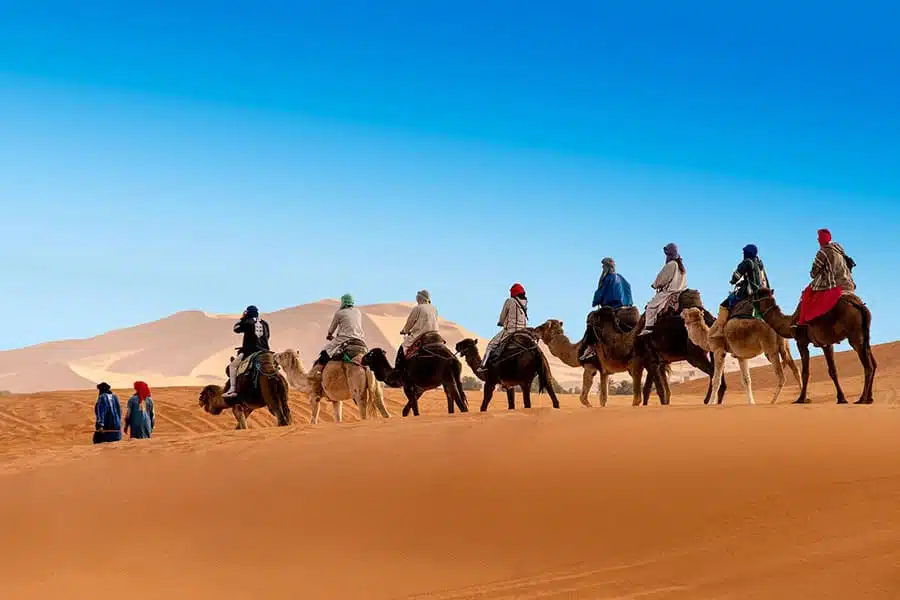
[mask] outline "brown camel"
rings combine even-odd
[[[308,394],[311,407],[311,424],[318,423],[321,396],[332,402],[335,421],[341,423],[343,402],[351,398],[360,410],[360,417],[364,420],[368,418],[368,409],[374,408],[385,418],[391,417],[384,404],[382,385],[376,380],[370,369],[354,362],[347,363],[335,360],[329,361],[322,372],[321,389],[311,380],[303,367],[298,351],[289,349],[276,355],[277,360],[284,370],[291,387]]]
[[[454,404],[463,412],[468,412],[468,406],[461,380],[461,363],[447,346],[442,341],[429,344],[424,344],[409,358],[401,357],[399,369],[392,368],[383,349],[377,348],[371,350],[362,357],[362,365],[370,368],[378,381],[385,382],[392,387],[403,387],[408,402],[402,410],[402,415],[407,416],[411,410],[415,417],[419,415],[418,401],[424,392],[441,386],[446,394],[448,413],[454,414]]]
[[[559,359],[569,367],[583,367],[582,387],[579,401],[585,406],[590,407],[591,405],[588,398],[595,376],[600,370],[599,360],[595,357],[583,362],[579,357],[579,348],[582,342],[573,344],[564,333],[562,321],[551,319],[534,329],[535,333],[548,348],[551,354]],[[601,407],[603,402],[601,392]]]
[[[559,408],[559,403],[555,392],[552,387],[550,367],[533,334],[528,331],[518,331],[513,333],[495,348],[486,366],[486,373],[482,373],[480,368],[482,359],[475,339],[463,339],[455,345],[456,350],[465,360],[477,377],[485,382],[483,403],[480,410],[485,412],[492,398],[494,388],[498,383],[506,388],[509,411],[515,409],[515,396],[514,387],[519,386],[522,391],[524,408],[531,408],[531,387],[534,377],[538,378],[539,392],[547,391],[554,408]]]
[[[256,409],[266,407],[276,417],[278,426],[287,426],[293,422],[288,401],[288,383],[285,378],[279,371],[275,355],[270,352],[261,352],[249,358],[251,362],[246,370],[237,377],[238,396],[234,398],[222,397],[231,382],[226,382],[226,386],[208,385],[201,390],[198,403],[201,408],[210,414],[217,415],[227,409],[231,410],[237,422],[236,429],[246,429],[248,416]],[[226,369],[226,376],[230,369],[230,365]]]
[[[749,404],[755,404],[752,390],[749,365],[748,360],[763,353],[772,365],[776,376],[776,388],[771,403],[776,404],[786,381],[782,362],[786,363],[793,374],[796,381],[800,383],[800,375],[796,365],[791,357],[787,339],[780,336],[765,322],[751,316],[744,318],[739,312],[732,312],[730,319],[728,309],[720,307],[719,321],[724,322],[723,337],[709,337],[710,327],[706,325],[701,309],[693,307],[683,310],[683,316],[689,338],[696,345],[713,354],[714,362],[713,395],[718,392],[724,368],[726,353],[735,357],[739,363],[743,384]]]
[[[766,321],[780,336],[795,339],[801,358],[801,392],[795,403],[801,404],[810,402],[807,396],[809,373],[809,344],[822,348],[829,374],[836,388],[838,404],[848,403],[839,383],[833,353],[833,345],[846,339],[857,353],[865,373],[865,380],[862,392],[855,404],[871,404],[873,400],[873,385],[877,365],[870,344],[871,313],[863,301],[856,295],[845,293],[831,310],[803,325],[796,325],[799,315],[799,305],[793,316],[784,315],[774,299],[774,290],[764,288],[756,294],[755,298],[758,309]]]
[[[565,334],[562,320],[551,319],[535,328],[535,332],[548,347],[551,353],[565,364],[573,367],[582,366],[584,370],[582,389],[580,399],[581,403],[586,406],[592,406],[587,398],[596,373],[600,373],[601,377],[598,393],[601,407],[606,406],[608,398],[608,390],[609,376],[614,373],[627,372],[631,373],[633,368],[639,368],[643,370],[642,363],[631,365],[631,359],[623,361],[608,360],[612,354],[606,353],[602,354],[604,361],[602,365],[597,354],[586,361],[582,361],[579,357],[579,352],[585,339],[573,344]],[[649,389],[653,382],[649,377],[645,383],[646,393],[649,397]],[[639,388],[641,379],[639,374],[635,390]],[[635,405],[640,403],[639,396]],[[670,367],[665,366],[668,372]]]
[[[604,307],[589,314],[587,336],[602,364],[608,364],[618,372],[629,371],[632,376],[634,387],[633,405],[648,404],[651,384],[655,384],[662,405],[668,405],[671,394],[668,381],[671,362],[686,361],[706,374],[711,378],[703,404],[708,404],[712,397],[712,380],[714,373],[712,355],[690,341],[680,312],[689,305],[699,305],[699,295],[694,289],[681,292],[677,311],[660,314],[651,333],[641,336],[637,335],[643,327],[644,315],[636,320],[637,308],[627,307],[616,310]],[[639,395],[642,369],[648,370],[648,381],[643,387],[642,399]],[[727,386],[723,377],[717,396],[717,402],[721,403]],[[709,326],[714,322],[713,316],[704,310],[705,320]]]

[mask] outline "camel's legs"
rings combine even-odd
[[[532,381],[522,382],[521,388],[522,390],[524,408],[529,409],[531,408],[531,389]]]
[[[368,416],[368,399],[366,394],[362,394],[362,397],[356,402],[358,406],[361,420],[367,420]],[[357,396],[358,394],[352,391],[353,396]]]
[[[869,404],[873,402],[873,392],[874,376],[876,365],[874,357],[870,347],[864,344],[861,339],[851,339],[849,340],[851,345],[857,353],[864,370],[864,385],[860,397],[854,404]]]
[[[583,371],[582,388],[579,400],[580,400],[581,404],[587,407],[590,407],[589,396],[597,370],[596,368],[590,365],[584,365]]]
[[[422,392],[410,384],[411,385],[404,385],[404,393],[407,399],[407,403],[404,407],[402,412],[403,416],[408,416],[409,412],[412,411],[414,416],[419,416],[419,411],[418,400],[420,397]]]
[[[333,408],[334,418],[336,423],[342,423],[342,413],[343,401],[337,401],[333,403]]]
[[[510,411],[515,409],[515,387],[509,387],[506,392],[507,396],[508,408]]]
[[[800,330],[798,328],[795,340],[801,360],[801,388],[799,398],[793,402],[796,404],[801,404],[810,403],[807,396],[808,384],[810,370],[809,361],[810,363],[809,342],[807,338],[800,336]]]
[[[847,402],[846,398],[839,384],[836,366],[834,362],[833,347],[832,345],[827,345],[822,348],[825,358],[829,375],[835,386],[837,393],[837,404],[846,404]]]
[[[494,392],[494,388],[496,384],[490,376],[484,384],[483,393],[483,401],[480,410],[482,412],[486,411],[492,398]]]
[[[714,372],[712,380],[712,390],[707,399],[714,397],[716,397],[721,386],[724,370],[726,352],[722,351],[714,353]]]
[[[556,393],[553,389],[552,384],[547,388],[548,394],[550,397],[553,408],[560,409],[560,405]]]
[[[310,405],[311,409],[311,417],[310,424],[318,424],[318,417],[321,403],[321,399],[317,396],[311,394],[309,398]]]
[[[779,397],[786,382],[786,377],[783,364],[778,350],[776,349],[775,351],[766,353],[766,357],[772,365],[776,376],[776,386],[774,395],[771,403],[775,404]]]
[[[608,399],[609,373],[604,369],[599,370],[600,380],[598,388],[599,398],[599,403],[601,407],[605,407],[607,403]]]
[[[711,352],[708,353],[695,345],[691,344],[685,360],[693,366],[708,375],[710,379],[707,394],[704,400],[704,404],[711,402],[713,397],[712,390],[712,380],[714,373],[714,358]],[[721,383],[717,396],[717,403],[722,404],[727,387],[723,372]]]
[[[752,391],[752,385],[749,364],[749,360],[742,358],[737,358],[741,374],[741,379],[747,398],[749,404],[755,404],[755,402]],[[723,361],[724,363],[724,356]]]
[[[239,430],[247,429],[247,425],[246,416],[243,410],[240,406],[236,405],[232,407],[232,411],[237,421],[236,429]]]
[[[374,376],[369,384],[368,394],[372,400],[375,407],[383,418],[390,418],[390,414],[386,408],[384,401],[382,389],[377,381],[374,381]]]

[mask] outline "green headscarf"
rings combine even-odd
[[[340,309],[351,307],[355,304],[351,294],[347,293],[347,294],[342,295],[340,299],[341,303]]]

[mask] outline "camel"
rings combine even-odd
[[[480,411],[486,411],[491,400],[495,387],[499,382],[506,390],[509,410],[515,409],[515,385],[522,389],[524,408],[531,408],[531,387],[534,377],[538,378],[539,392],[547,391],[554,408],[559,408],[559,402],[551,384],[551,374],[548,362],[531,333],[520,331],[513,333],[494,349],[484,374],[480,370],[482,359],[475,339],[467,338],[455,344],[456,351],[461,355],[478,378],[485,382],[483,402]]]
[[[408,402],[402,410],[402,415],[407,417],[411,409],[414,416],[419,416],[418,400],[425,391],[442,386],[447,398],[448,414],[454,414],[454,405],[458,406],[460,412],[468,412],[468,404],[462,387],[461,376],[462,367],[459,359],[441,342],[421,346],[417,353],[409,358],[402,358],[400,367],[396,370],[392,368],[383,349],[375,348],[369,351],[362,359],[362,365],[371,369],[376,379],[393,387],[403,387]]]
[[[803,325],[795,325],[799,316],[799,305],[793,316],[784,315],[776,303],[773,289],[762,289],[755,295],[754,300],[765,321],[782,337],[795,339],[801,358],[801,392],[795,403],[802,404],[811,402],[807,396],[809,373],[809,344],[823,349],[829,375],[836,389],[838,404],[846,404],[847,400],[840,386],[834,360],[833,345],[846,339],[857,354],[865,372],[863,391],[855,404],[869,404],[873,402],[873,385],[877,365],[870,344],[871,313],[863,301],[856,294],[845,293],[831,310]]]
[[[747,398],[748,404],[756,404],[753,395],[748,360],[763,353],[772,365],[776,376],[776,387],[771,403],[775,405],[786,382],[783,366],[783,362],[787,364],[799,384],[800,375],[796,365],[791,357],[787,339],[778,335],[767,323],[756,318],[741,318],[736,315],[729,320],[727,312],[720,311],[719,319],[726,319],[723,331],[724,337],[709,338],[710,327],[706,325],[701,309],[694,307],[684,309],[683,316],[689,338],[696,345],[713,354],[714,360],[713,394],[717,394],[724,369],[726,353],[730,354],[736,358],[740,367],[742,382]]]
[[[594,357],[586,361],[581,361],[578,352],[581,342],[573,344],[564,333],[562,321],[551,319],[540,325],[533,330],[548,348],[553,356],[557,357],[566,365],[572,367],[583,367],[582,387],[579,400],[583,406],[591,407],[588,397],[596,374],[600,371],[598,358]]]
[[[588,396],[596,374],[601,373],[601,380],[598,392],[601,407],[607,406],[609,375],[620,372],[631,371],[630,361],[622,362],[605,361],[603,366],[597,356],[591,357],[587,362],[579,359],[579,350],[583,340],[573,344],[565,334],[562,320],[551,319],[535,328],[535,332],[548,347],[552,355],[558,358],[565,364],[572,367],[582,366],[584,370],[580,401],[584,406],[591,407]],[[653,383],[652,379],[648,378],[646,384],[646,395],[649,395],[649,388]],[[668,364],[664,368],[669,369]]]
[[[239,395],[235,398],[222,397],[230,382],[224,387],[216,385],[207,385],[200,392],[198,403],[201,408],[212,415],[217,415],[230,408],[237,422],[236,430],[247,429],[247,418],[255,409],[266,407],[276,417],[278,426],[287,426],[293,422],[288,401],[288,383],[284,375],[278,371],[277,361],[272,352],[262,352],[251,358],[253,362],[244,373],[239,375],[238,382]],[[230,369],[230,364],[226,369],[226,376]]]
[[[710,380],[704,404],[708,404],[713,396],[712,383],[714,372],[712,355],[689,340],[684,322],[679,312],[689,304],[698,304],[699,295],[694,289],[681,292],[678,311],[660,314],[651,333],[639,337],[638,332],[643,329],[644,315],[635,320],[637,310],[634,306],[616,311],[607,307],[589,313],[587,336],[602,364],[608,365],[611,373],[628,371],[632,376],[634,386],[633,405],[648,404],[651,382],[655,384],[661,405],[669,405],[671,393],[669,387],[670,364],[684,360],[709,376]],[[727,387],[723,377],[717,396],[717,402],[721,404]],[[640,397],[642,369],[647,369],[649,379]],[[704,318],[708,326],[715,320],[709,312],[704,310]],[[605,390],[601,377],[601,393]]]
[[[357,363],[332,360],[325,367],[322,373],[321,390],[327,400],[332,401],[334,418],[336,423],[342,422],[343,401],[350,399],[359,407],[361,419],[368,419],[368,408],[375,408],[385,419],[391,416],[385,407],[382,386],[375,378],[371,370]],[[303,368],[298,351],[289,349],[275,355],[283,370],[291,387],[308,394],[311,407],[311,424],[318,424],[321,397],[316,391],[316,387]]]

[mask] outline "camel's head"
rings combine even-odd
[[[365,367],[371,368],[390,364],[384,350],[380,348],[373,348],[364,355],[361,360],[361,364]]]
[[[694,324],[699,322],[703,322],[704,316],[704,312],[699,308],[695,307],[691,307],[683,310],[682,315],[684,321],[686,325]]]
[[[477,352],[477,339],[467,338],[458,342],[455,346],[456,352],[463,356],[468,356],[473,354]]]
[[[211,414],[216,415],[220,414],[227,406],[224,401],[222,388],[216,385],[206,385],[201,391],[199,396],[198,405],[205,411]]]
[[[564,331],[563,328],[563,321],[554,319],[550,319],[542,324],[534,328],[535,332],[544,343],[549,343],[550,340],[556,336],[562,335]]]

